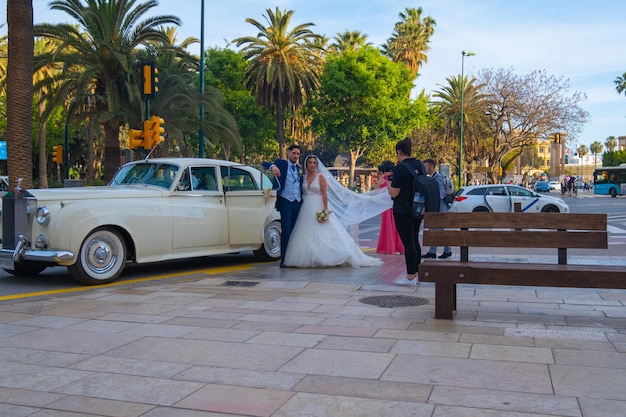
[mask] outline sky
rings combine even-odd
[[[565,95],[581,92],[588,98],[579,105],[590,114],[590,121],[579,136],[571,139],[588,146],[595,141],[604,142],[608,136],[626,136],[626,95],[616,93],[614,80],[626,72],[626,0],[600,0],[593,2],[577,0],[425,0],[418,2],[394,0],[278,0],[269,3],[256,0],[237,0],[217,1],[205,0],[204,27],[204,47],[225,47],[233,38],[256,35],[256,29],[244,20],[249,17],[265,24],[266,9],[294,10],[292,25],[314,23],[313,31],[331,38],[347,30],[357,30],[368,35],[369,42],[378,47],[390,37],[401,12],[408,7],[423,7],[422,17],[430,16],[437,22],[431,41],[428,59],[415,83],[417,90],[431,94],[447,83],[445,78],[461,74],[462,51],[474,52],[474,56],[464,58],[464,75],[472,76],[484,69],[510,69],[517,75],[521,76],[536,70],[545,70],[547,74],[568,79],[571,88]],[[178,16],[183,24],[177,29],[179,41],[187,37],[201,38],[201,0],[159,0],[153,14]],[[71,22],[67,14],[49,9],[50,0],[33,0],[34,23],[50,23]],[[0,0],[0,25],[6,22],[6,0]],[[190,49],[199,55],[200,44]],[[0,35],[6,34],[6,25],[0,29]]]

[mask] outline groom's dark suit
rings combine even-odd
[[[280,186],[277,192],[277,208],[281,215],[281,266],[283,266],[287,247],[291,233],[295,224],[302,202],[301,194],[302,184],[301,165],[296,166],[295,176],[297,176],[297,187],[300,191],[300,200],[290,201],[282,195],[288,180],[294,178],[294,173],[289,173],[289,161],[282,159],[278,159],[272,163],[280,170],[280,175],[278,179]],[[263,163],[262,165],[269,170],[271,163]]]

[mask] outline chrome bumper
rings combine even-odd
[[[70,251],[60,250],[30,250],[26,249],[26,240],[21,234],[14,250],[6,249],[0,250],[0,265],[4,265],[9,262],[34,262],[57,263],[74,259],[74,253]]]

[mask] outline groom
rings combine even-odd
[[[286,251],[290,236],[296,221],[302,202],[302,168],[298,163],[300,155],[300,146],[293,144],[287,148],[287,160],[282,159],[278,159],[272,163],[263,163],[264,168],[269,168],[278,179],[280,187],[277,193],[277,208],[281,215],[281,259],[280,268],[285,267],[284,262]]]

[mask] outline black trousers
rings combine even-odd
[[[400,238],[404,246],[404,252],[407,275],[413,275],[417,273],[419,265],[421,261],[421,247],[418,239],[420,226],[423,218],[414,219],[411,214],[397,213],[394,212],[394,222]]]

